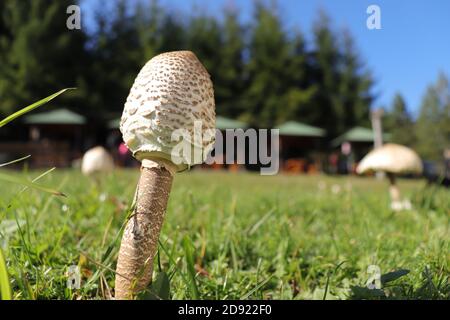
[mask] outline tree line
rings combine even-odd
[[[450,84],[449,80],[445,74],[441,73],[435,83],[429,85],[423,97],[419,108],[419,112],[416,119],[412,116],[402,95],[398,92],[393,99],[391,107],[387,111],[384,121],[384,126],[387,132],[391,133],[391,141],[412,147],[425,159],[434,160],[439,160],[443,158],[445,150],[450,150]]]
[[[126,0],[115,0],[111,9],[106,9],[100,1],[95,11],[94,26],[88,30],[82,21],[82,29],[70,31],[66,28],[67,8],[74,0],[49,1],[45,0],[22,1],[18,0],[0,0],[0,113],[5,114],[64,87],[77,87],[76,91],[58,100],[61,104],[100,122],[119,115],[134,79],[142,66],[152,57],[161,52],[184,49],[193,51],[208,69],[214,84],[217,114],[242,120],[256,127],[273,127],[290,119],[325,128],[330,139],[355,126],[370,127],[370,109],[375,99],[373,74],[365,65],[348,30],[336,29],[324,10],[319,12],[311,28],[311,40],[307,41],[303,30],[286,28],[274,2],[255,1],[253,15],[249,22],[242,23],[237,9],[229,5],[224,7],[220,19],[199,11],[189,14],[171,11],[163,7],[156,1],[141,1],[131,6]],[[425,132],[428,125],[415,123],[408,114],[404,105],[405,112],[400,112],[394,107],[387,117],[393,130],[400,127],[397,122],[410,123]],[[429,120],[434,107],[427,107],[434,99],[429,97],[424,115]],[[415,144],[428,135],[417,133],[413,140],[406,142]],[[400,142],[404,136],[399,132],[392,135]],[[424,155],[432,154],[423,148]],[[448,133],[444,140],[448,142]]]

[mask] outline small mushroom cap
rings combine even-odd
[[[361,174],[372,171],[380,171],[398,174],[405,173],[415,173],[420,174],[422,171],[422,163],[420,158],[415,151],[407,147],[396,144],[386,144],[381,147],[373,150],[364,157],[356,168],[356,173]]]
[[[215,107],[213,85],[208,72],[194,54],[189,51],[175,51],[157,55],[147,62],[138,75],[131,89],[125,105],[121,120],[120,128],[125,143],[132,152],[135,158],[141,161],[147,159],[175,163],[175,171],[181,171],[192,165],[204,161],[212,148],[215,140]],[[191,158],[184,155],[179,156],[173,151],[180,139],[172,141],[172,133],[180,128],[186,135],[183,140],[188,143],[191,149]],[[201,159],[194,159],[194,152],[199,152]]]
[[[100,146],[92,148],[85,152],[82,159],[81,169],[83,174],[88,176],[97,173],[107,173],[111,172],[114,168],[114,162],[112,157],[106,149]]]

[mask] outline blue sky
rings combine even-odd
[[[278,4],[281,16],[284,21],[286,29],[300,28],[308,38],[311,34],[311,27],[321,7],[330,15],[337,32],[344,27],[348,28],[354,37],[358,49],[367,66],[374,74],[376,81],[374,91],[378,96],[373,106],[389,106],[396,91],[403,94],[411,112],[416,115],[423,95],[428,85],[435,81],[440,70],[450,76],[450,1],[446,0],[313,0],[279,0]],[[159,0],[160,5],[180,14],[189,14],[200,11],[220,17],[224,6],[232,5],[240,9],[241,21],[248,22],[252,16],[253,0],[217,0],[213,1],[203,0]],[[381,30],[370,30],[366,28],[367,7],[373,3],[381,8]],[[86,20],[89,28],[91,8],[98,5],[99,0],[83,0],[82,5],[82,13],[87,11]],[[130,0],[131,4],[139,0]]]

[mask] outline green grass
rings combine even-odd
[[[196,171],[176,175],[161,239],[161,244],[155,264],[156,286],[164,289],[163,296],[173,299],[323,299],[378,298],[374,292],[364,289],[368,278],[367,269],[369,265],[378,265],[383,273],[407,268],[410,273],[384,285],[382,294],[391,299],[449,299],[449,237],[450,191],[434,187],[427,187],[423,181],[400,180],[403,195],[411,198],[415,211],[392,213],[389,209],[386,181],[358,178],[332,178],[324,176],[280,176],[264,177],[254,174],[232,174]],[[0,181],[0,243],[6,262],[13,299],[105,299],[113,293],[115,264],[120,240],[120,232],[128,208],[131,204],[139,170],[119,171],[103,180],[100,188],[76,171],[54,170],[40,179],[38,183],[63,192],[68,197],[57,197],[32,188],[22,192],[23,186]],[[82,288],[77,290],[66,289],[66,273],[68,266],[79,263],[82,271]],[[33,179],[43,172],[13,173]]]

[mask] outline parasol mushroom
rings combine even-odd
[[[172,134],[178,130],[188,132],[190,137],[196,134],[197,123],[201,122],[201,131],[214,130],[208,137],[203,136],[201,144],[195,143],[196,139],[187,140],[190,148],[200,150],[202,156],[200,162],[205,160],[214,143],[215,113],[215,106],[212,82],[208,73],[194,53],[187,51],[177,51],[160,54],[154,57],[143,67],[135,80],[125,104],[120,126],[124,141],[137,160],[141,161],[141,173],[135,196],[135,209],[126,224],[120,248],[116,271],[115,292],[116,299],[130,299],[146,288],[151,279],[154,258],[163,221],[174,174],[198,163],[190,157],[180,157],[175,151],[178,142],[173,139]]]
[[[98,174],[107,173],[113,171],[114,167],[114,162],[112,157],[109,153],[104,147],[100,146],[95,146],[97,147],[92,148],[85,152],[82,159],[81,169],[83,174],[87,176],[94,176]]]
[[[411,204],[407,201],[402,202],[399,189],[396,183],[396,175],[409,173],[418,174],[422,173],[422,163],[416,152],[409,148],[401,145],[389,143],[371,151],[364,157],[356,168],[356,172],[359,174],[363,174],[367,172],[384,172],[386,173],[390,183],[390,188],[391,208],[396,211],[411,208]]]

